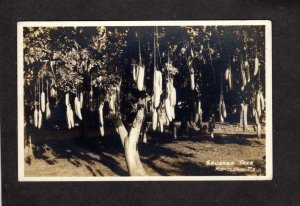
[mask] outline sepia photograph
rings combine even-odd
[[[273,175],[272,156],[272,41],[271,22],[263,20],[227,21],[88,21],[18,22],[18,173],[19,181],[119,181],[250,180],[271,180]]]

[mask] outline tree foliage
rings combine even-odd
[[[115,88],[120,85],[123,93],[121,103],[123,114],[137,110],[133,105],[138,102],[138,98],[152,95],[153,74],[154,62],[153,52],[155,47],[157,48],[157,61],[158,69],[162,71],[165,84],[171,78],[177,91],[178,97],[178,108],[184,111],[184,108],[190,109],[194,101],[201,100],[206,114],[216,112],[220,93],[224,93],[225,100],[233,114],[241,101],[253,105],[253,98],[258,90],[263,90],[265,82],[264,77],[265,50],[264,39],[264,26],[184,26],[182,27],[158,27],[156,34],[153,27],[32,27],[24,28],[24,58],[25,104],[33,106],[35,88],[37,84],[37,80],[43,77],[43,81],[49,82],[49,88],[54,88],[57,92],[58,101],[63,100],[64,94],[69,92],[75,95],[80,91],[87,93],[93,91],[97,98],[104,99],[116,92]],[[145,80],[146,90],[142,92],[137,91],[136,86],[132,78],[132,65],[139,62],[139,45],[141,49],[141,56],[146,68],[146,75]],[[251,81],[242,90],[241,65],[247,59],[250,65]],[[224,80],[225,71],[230,65],[233,76],[233,89],[229,89],[228,83]],[[189,88],[189,76],[191,72],[195,72],[195,91]],[[253,75],[255,57],[259,57],[260,65],[259,75]],[[153,43],[154,35],[157,35],[157,45]]]

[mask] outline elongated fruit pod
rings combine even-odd
[[[249,67],[249,63],[247,59],[244,63],[245,68],[248,67]]]
[[[254,72],[254,76],[256,76],[258,72],[259,68],[259,61],[257,57],[255,59],[255,65]]]
[[[76,96],[75,101],[74,105],[75,103],[76,107],[75,105],[75,112],[77,116],[80,120],[82,120],[81,107],[81,105],[79,100]]]
[[[175,88],[172,84],[171,89],[170,97],[171,105],[173,108],[176,104],[176,100],[177,102],[176,97],[177,99],[176,90]]]
[[[229,77],[229,73],[231,71],[228,69],[226,69],[225,74],[225,78],[227,81]]]
[[[80,108],[84,107],[83,106],[83,100],[84,96],[83,98],[83,92],[81,92],[80,95]]]
[[[103,126],[104,126],[103,111],[103,103],[100,103],[99,110],[99,121],[100,127]]]
[[[243,86],[246,86],[247,82],[245,72],[246,71],[242,71],[241,73],[242,77]]]
[[[154,109],[152,116],[152,128],[154,132],[157,128],[158,119],[158,115],[156,109]]]
[[[40,129],[42,125],[42,113],[41,109],[39,109],[38,114],[38,128]]]
[[[132,74],[133,72],[133,79],[136,83],[137,82],[137,78],[139,70],[138,69],[136,64],[134,64]]]
[[[72,129],[75,125],[74,118],[74,113],[72,109],[70,108],[69,112],[70,110],[70,118],[71,122],[70,120],[71,124]],[[71,107],[71,106],[70,105],[70,107]]]
[[[157,84],[155,84],[154,87],[155,88],[154,93],[154,107],[157,108],[159,106],[160,102],[160,97],[161,95]]]
[[[78,102],[78,98],[77,95],[74,99],[74,107],[76,116],[78,116],[78,109],[77,106],[78,108],[77,100]]]
[[[137,77],[137,69],[134,63],[133,68],[133,79],[136,83]]]
[[[195,116],[195,122],[196,124],[199,120],[199,114],[196,113]]]
[[[259,92],[260,94],[261,110],[264,110],[265,109],[265,105],[264,98],[262,92]]]
[[[223,123],[224,123],[224,119],[221,113],[220,116],[220,122]]]
[[[51,113],[49,100],[46,104],[46,119],[50,119],[51,117]]]
[[[67,121],[68,129],[71,129],[72,125],[71,122],[70,111],[70,107],[71,106],[67,105],[66,115],[67,119],[66,117]]]
[[[162,73],[160,71],[156,71],[156,80],[155,78],[156,82],[157,87],[158,85],[158,90],[159,94],[162,94]]]
[[[137,79],[137,87],[139,91],[142,91],[144,86],[144,81],[145,71],[145,67],[143,66],[139,66],[138,69],[139,69]]]
[[[170,119],[166,118],[166,126],[169,126],[170,121],[168,120]]]
[[[256,110],[254,108],[254,112],[255,122],[257,124],[259,124],[259,118]]]
[[[35,127],[38,127],[38,114],[39,116],[38,112],[39,113],[37,109],[38,108],[35,108],[34,113],[34,123]]]
[[[200,115],[201,115],[202,111],[201,106],[201,101],[198,101],[197,104],[197,114]]]
[[[160,115],[159,120],[160,132],[163,132],[163,120],[161,116]]]
[[[165,105],[167,117],[169,121],[172,121],[172,113],[171,109],[170,100],[168,97],[165,102]]]
[[[65,103],[67,107],[70,103],[69,94],[69,93],[66,93],[65,96]]]
[[[41,94],[41,111],[44,112],[45,112],[45,94],[43,91]]]
[[[249,64],[247,60],[245,62],[245,67],[246,79],[249,84],[250,81],[250,77]]]
[[[172,119],[175,119],[175,107],[174,106],[172,107],[171,108]]]
[[[232,87],[232,76],[231,72],[229,72],[228,77],[229,88],[231,91]]]
[[[194,90],[195,88],[195,80],[194,73],[191,73],[190,76],[190,82],[191,90]]]
[[[260,95],[258,91],[256,98],[256,108],[258,117],[262,116],[261,115],[261,106]]]
[[[222,114],[224,118],[224,120],[227,116],[226,106],[223,98],[222,103]]]
[[[223,123],[224,121],[222,111],[222,100],[220,100],[219,107],[219,108],[220,122]]]
[[[104,126],[101,126],[99,127],[100,135],[101,136],[103,137],[105,133],[104,132]]]

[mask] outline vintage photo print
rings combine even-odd
[[[252,21],[115,21],[18,22],[18,173],[19,181],[116,181],[237,180],[272,180],[272,67],[271,22],[262,20]]]

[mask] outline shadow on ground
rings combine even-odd
[[[139,143],[139,150],[143,164],[147,172],[152,173],[151,175],[158,175],[167,176],[171,175],[194,176],[241,175],[247,175],[246,171],[237,173],[224,171],[216,171],[215,166],[208,166],[203,162],[195,161],[194,153],[200,153],[205,151],[193,146],[194,143],[201,143],[213,146],[231,144],[236,144],[240,146],[249,146],[253,147],[262,145],[263,143],[257,139],[255,135],[216,135],[214,139],[211,139],[206,135],[190,137],[180,137],[174,141],[168,134],[152,135],[147,144]],[[119,138],[115,135],[113,136],[107,136],[101,139],[97,138],[92,138],[85,140],[74,138],[68,138],[60,140],[50,141],[45,144],[40,143],[36,145],[34,152],[36,158],[44,160],[48,165],[56,165],[58,159],[64,159],[76,167],[84,167],[89,171],[92,176],[106,176],[99,168],[99,164],[96,168],[95,164],[102,163],[101,169],[105,167],[112,171],[115,175],[122,176],[128,176],[127,168],[123,166],[125,162],[124,152]],[[257,175],[264,175],[264,169],[265,163],[263,159],[256,160],[255,165],[259,172]],[[51,151],[52,157],[49,157],[47,152]],[[261,157],[256,158],[260,159]]]

